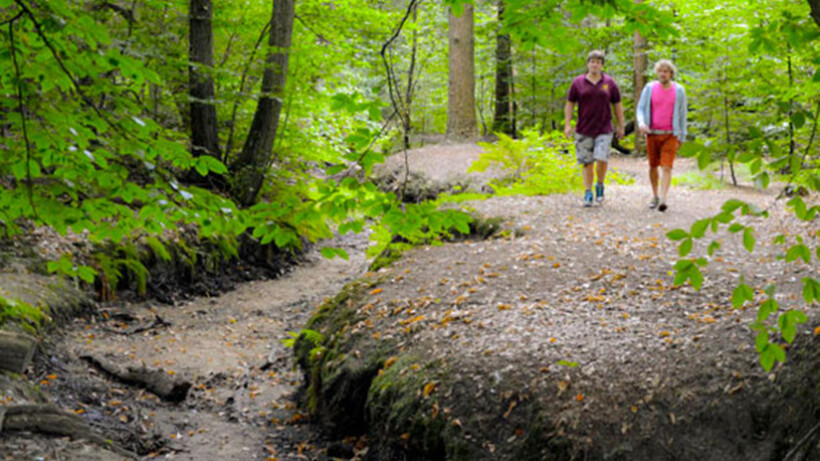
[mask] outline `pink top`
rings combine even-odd
[[[673,118],[676,95],[675,85],[671,85],[667,90],[660,84],[655,84],[652,90],[651,99],[651,115],[650,130],[673,131]]]

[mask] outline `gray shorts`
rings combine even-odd
[[[613,135],[612,133],[604,134],[594,137],[584,135],[576,133],[575,137],[576,157],[580,165],[587,165],[596,161],[607,162],[609,157],[611,143]]]

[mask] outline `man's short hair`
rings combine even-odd
[[[605,59],[604,54],[602,51],[598,50],[594,50],[588,53],[587,62],[588,64],[590,60],[595,59],[596,59],[600,60],[603,65],[605,63]]]
[[[676,68],[674,64],[669,60],[665,59],[660,59],[662,60],[657,61],[654,67],[654,71],[657,73],[658,70],[662,68],[667,68],[671,73],[674,79],[676,72]]]

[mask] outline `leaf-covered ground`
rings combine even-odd
[[[765,374],[760,367],[750,326],[757,309],[731,309],[730,295],[740,276],[757,288],[776,281],[781,306],[800,306],[799,280],[817,267],[779,261],[770,240],[775,233],[806,234],[817,225],[796,222],[774,202],[774,193],[729,188],[715,192],[674,188],[666,214],[647,210],[648,188],[643,160],[615,159],[614,166],[635,176],[636,185],[608,187],[606,205],[585,210],[576,196],[494,198],[466,204],[485,216],[504,216],[506,233],[486,241],[464,241],[413,249],[387,269],[365,275],[364,237],[345,237],[337,244],[350,252],[350,261],[320,259],[314,254],[283,279],[245,283],[234,292],[175,305],[106,305],[93,317],[76,321],[46,347],[31,376],[54,402],[83,416],[107,437],[143,455],[161,459],[327,459],[331,457],[385,459],[572,459],[767,459],[785,452],[815,424],[818,407],[818,311],[810,309],[784,364]],[[739,197],[772,209],[773,218],[755,223],[758,246],[751,256],[742,247],[739,234],[720,233],[723,246],[711,260],[701,292],[673,284],[672,269],[678,249],[663,235],[716,212],[728,197]],[[124,363],[139,362],[191,380],[194,386],[186,402],[175,405],[101,375],[77,357],[92,352]],[[0,458],[114,459],[112,454],[82,442],[36,436],[0,434]],[[326,350],[315,350],[301,409],[296,407],[293,394],[304,382],[282,340],[305,326],[318,304],[340,292],[356,293],[317,316],[311,327],[324,334]],[[458,172],[469,167],[469,148],[460,148],[468,154],[450,158],[441,147],[433,160],[412,164],[420,172]],[[135,334],[122,334],[153,323],[157,315],[169,324]],[[26,401],[16,394],[5,396],[7,405]],[[705,242],[698,242],[694,253],[705,254]],[[362,389],[344,388],[348,383],[365,383]],[[306,425],[312,407],[314,429]],[[359,278],[359,288],[344,285]],[[331,444],[325,434],[341,437]]]
[[[666,213],[647,210],[649,192],[643,160],[614,161],[613,165],[636,175],[636,185],[609,187],[605,206],[583,209],[577,196],[495,198],[470,204],[483,215],[504,216],[509,227],[523,231],[498,239],[415,249],[390,268],[371,276],[354,297],[319,314],[314,324],[328,339],[326,355],[307,366],[317,401],[315,413],[333,431],[343,434],[350,419],[334,412],[361,411],[361,427],[367,426],[382,459],[407,454],[412,458],[503,459],[561,459],[566,456],[595,459],[765,459],[780,455],[812,427],[818,405],[818,310],[805,309],[810,321],[800,327],[786,365],[766,374],[759,365],[750,324],[756,320],[757,308],[732,309],[729,298],[740,277],[755,288],[777,283],[780,306],[801,308],[800,279],[818,270],[801,262],[784,263],[771,243],[777,233],[808,235],[818,228],[792,219],[772,193],[739,188],[717,191],[673,190]],[[717,213],[729,197],[737,197],[771,209],[772,219],[743,221],[756,226],[757,248],[751,255],[743,249],[739,235],[719,232],[723,246],[711,259],[701,291],[672,283],[678,247],[664,236],[671,228],[689,228],[694,221]],[[344,399],[345,380],[361,384],[372,374],[366,399]],[[695,246],[695,254],[706,255],[705,242]],[[687,161],[680,161],[678,171],[687,169]]]

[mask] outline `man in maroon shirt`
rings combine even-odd
[[[614,80],[603,73],[604,55],[601,51],[596,50],[589,53],[587,60],[587,72],[574,79],[569,91],[565,108],[565,134],[569,139],[572,135],[571,123],[575,104],[578,103],[578,118],[575,130],[576,158],[581,166],[585,189],[584,206],[588,207],[593,205],[593,197],[591,189],[594,177],[597,171],[596,201],[602,204],[604,197],[604,181],[613,133],[611,106],[615,109],[617,121],[617,137],[622,140],[624,133],[624,118],[619,89]],[[597,164],[594,172],[592,164]]]

